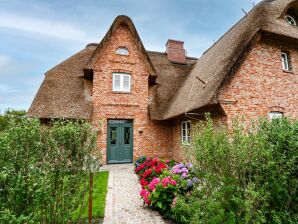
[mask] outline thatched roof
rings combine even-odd
[[[296,39],[298,38],[298,27],[290,25],[285,21],[284,16],[287,9],[291,4],[298,4],[296,0],[264,0],[255,7],[243,18],[234,26],[221,38],[200,58],[192,71],[187,77],[179,90],[172,100],[163,116],[152,116],[153,119],[168,119],[179,115],[202,107],[210,104],[214,104],[218,102],[217,94],[227,77],[231,72],[236,62],[247,49],[255,39],[256,35],[261,31],[264,31]]]
[[[52,69],[45,73],[45,78],[40,87],[28,112],[28,116],[42,118],[63,118],[86,119],[90,118],[92,110],[92,100],[87,91],[86,84],[87,80],[82,78],[84,75],[83,68],[84,66],[90,58],[95,49],[95,47],[90,46],[85,49],[77,53],[63,62],[59,64]]]
[[[185,65],[177,64],[169,62],[165,53],[146,51],[131,20],[125,16],[121,16],[117,17],[108,32],[99,45],[94,44],[81,51],[52,69],[46,73],[45,78],[29,110],[28,115],[41,118],[58,118],[56,117],[90,119],[92,111],[92,99],[87,92],[88,80],[91,76],[94,64],[104,45],[115,31],[119,25],[126,25],[129,29],[133,37],[136,41],[138,48],[144,57],[144,61],[151,75],[157,77],[153,92],[154,95],[149,108],[150,115],[152,119],[159,120],[169,119],[190,111],[209,105],[218,103],[217,94],[221,87],[231,74],[237,63],[242,56],[258,38],[258,34],[261,32],[273,33],[281,36],[285,36],[294,40],[298,40],[298,27],[292,26],[284,20],[284,15],[289,5],[296,4],[298,9],[298,1],[288,0],[264,0],[255,7],[208,50],[203,55],[199,60],[189,57]]]

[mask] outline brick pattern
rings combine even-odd
[[[100,121],[104,122],[99,134],[100,136],[98,143],[104,155],[104,159],[106,162],[107,126],[107,119],[133,119],[134,129],[133,137],[134,143],[134,159],[142,155],[148,155],[179,160],[185,159],[185,154],[181,146],[181,121],[187,118],[178,118],[170,122],[157,122],[150,120],[148,112],[148,107],[150,96],[152,90],[148,83],[149,73],[144,65],[144,59],[141,53],[137,49],[136,45],[128,29],[124,26],[120,26],[113,36],[109,40],[105,45],[94,69],[94,77],[92,90],[93,96],[93,111],[92,118],[93,124],[97,125]],[[277,42],[267,39],[262,39],[249,53],[237,72],[229,82],[225,84],[219,92],[219,102],[225,114],[215,119],[231,125],[232,119],[240,115],[244,115],[247,121],[252,119],[256,119],[261,116],[268,117],[269,111],[279,111],[291,118],[298,118],[298,50],[292,46],[284,46]],[[112,72],[125,72],[131,74],[131,93],[112,93]],[[280,56],[281,50],[289,52],[293,69],[290,73],[282,70],[281,60]],[[129,55],[125,56],[117,55],[115,52],[119,46],[126,47],[129,51]],[[168,42],[169,48],[183,49],[183,43]]]
[[[278,42],[272,41],[268,39],[262,39],[252,50],[248,55],[246,59],[238,71],[234,76],[233,79],[222,88],[219,95],[220,103],[227,116],[227,122],[230,125],[233,118],[243,114],[247,122],[252,119],[256,119],[261,116],[268,118],[268,113],[271,111],[277,111],[284,112],[284,115],[288,117],[298,119],[298,50],[291,46],[285,46]],[[290,72],[283,71],[281,61],[281,50],[285,50],[290,53],[293,70]]]
[[[166,50],[168,58],[169,61],[179,63],[185,64],[186,62],[186,52],[183,46],[185,42],[173,40],[168,40],[166,46]]]
[[[144,206],[143,201],[140,196],[141,187],[138,181],[138,177],[133,171],[134,167],[130,164],[121,164],[117,165],[104,165],[103,170],[109,170],[108,191],[106,201],[104,224],[169,224],[172,222],[163,220],[159,213],[151,209],[146,206]]]
[[[155,122],[151,121],[148,114],[149,90],[149,86],[148,82],[149,74],[144,65],[144,59],[141,54],[137,49],[136,45],[127,27],[121,25],[113,36],[109,40],[105,45],[96,63],[94,70],[93,87],[92,91],[93,95],[93,106],[92,121],[95,126],[101,121],[103,125],[99,133],[98,144],[104,155],[104,161],[106,161],[107,139],[107,119],[133,119],[133,125],[134,131],[133,135],[134,147],[134,159],[143,155],[152,155],[162,157],[169,157],[171,152],[172,145],[172,141],[171,137],[172,131],[171,127],[167,124]],[[131,93],[114,93],[112,90],[112,72],[128,72],[131,76]],[[119,46],[128,48],[129,56],[117,55],[115,52]]]

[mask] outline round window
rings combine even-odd
[[[288,23],[292,25],[296,25],[294,26],[298,25],[296,24],[296,20],[291,16],[290,15],[286,15],[285,18]]]
[[[129,52],[127,48],[123,47],[119,47],[118,49],[117,47],[116,54],[121,55],[129,55]]]

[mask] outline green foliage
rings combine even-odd
[[[83,201],[83,196],[80,187],[87,178],[88,173],[95,160],[91,155],[96,149],[96,136],[93,132],[89,124],[84,122],[64,121],[55,121],[49,126],[42,126],[38,120],[21,117],[11,117],[8,122],[6,127],[0,134],[0,223],[66,223],[70,218],[71,214]]]
[[[201,122],[194,129],[192,145],[187,149],[200,181],[198,187],[187,197],[179,197],[173,209],[173,219],[179,223],[298,223],[298,196],[297,192],[298,184],[298,122],[285,119],[276,119],[271,122],[263,120],[244,128],[238,122],[234,122],[233,129],[228,131],[224,126],[215,125],[208,116],[206,122]]]
[[[168,174],[164,174],[160,176],[161,177],[154,180],[159,180],[161,181],[156,181],[156,185],[154,189],[150,194],[149,198],[150,202],[150,206],[154,209],[160,212],[164,217],[169,218],[171,215],[171,206],[176,194],[177,194],[178,189],[177,182],[179,178],[178,175],[172,176],[168,176]],[[150,184],[149,187],[150,189]]]
[[[0,132],[5,129],[8,125],[10,119],[15,119],[13,120],[20,119],[26,115],[26,111],[24,110],[18,110],[8,109],[2,116],[0,113]]]

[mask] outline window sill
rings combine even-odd
[[[295,73],[291,70],[283,70],[283,72],[293,74]]]
[[[182,141],[181,146],[190,146],[192,144],[184,142],[183,142]]]
[[[112,93],[117,94],[131,94],[131,92],[117,91],[112,91]]]

